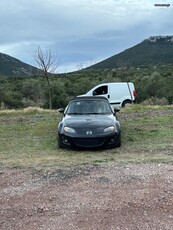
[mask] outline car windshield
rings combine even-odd
[[[112,112],[111,108],[108,102],[107,101],[97,100],[75,100],[70,103],[67,109],[67,114],[100,114],[111,114]]]

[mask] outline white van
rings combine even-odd
[[[134,102],[136,94],[136,91],[133,83],[129,82],[117,82],[113,83],[106,83],[100,84],[96,86],[89,91],[84,95],[82,96],[103,96],[107,98],[108,98],[109,101],[113,108],[118,107],[125,107],[125,106]]]

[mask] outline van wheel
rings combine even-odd
[[[125,107],[133,103],[132,102],[131,100],[125,100],[124,102],[123,100],[122,107]]]

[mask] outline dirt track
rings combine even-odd
[[[163,164],[128,165],[119,167],[112,164],[108,164],[102,167],[86,166],[70,171],[51,171],[44,173],[34,173],[32,169],[23,170],[13,169],[0,169],[0,229],[11,230],[34,230],[38,229],[51,230],[75,230],[79,229],[86,230],[133,230],[137,229],[142,230],[146,229],[159,230],[173,229],[173,165]]]

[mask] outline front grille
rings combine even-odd
[[[98,127],[100,128],[89,128],[85,127],[87,128],[75,128],[77,134],[82,135],[87,135],[85,134],[89,131],[90,132],[91,131],[93,135],[99,134],[103,133],[103,128]]]
[[[74,139],[74,142],[76,146],[83,147],[89,147],[87,148],[92,147],[98,147],[103,145],[105,141],[103,138],[77,138],[79,139]]]

